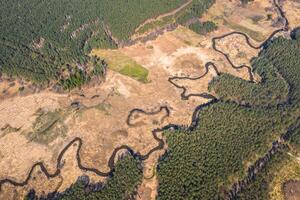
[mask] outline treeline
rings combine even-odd
[[[258,74],[261,78],[260,83],[251,83],[235,76],[228,74],[223,74],[220,76],[215,78],[209,85],[209,91],[214,91],[221,100],[226,101],[233,101],[243,105],[260,106],[274,106],[287,101],[289,93],[289,86],[285,80],[280,75],[277,70],[269,60],[262,56],[252,60],[252,68],[254,73]]]
[[[299,60],[300,51],[300,39],[288,40],[282,37],[278,37],[268,44],[268,45],[260,54],[260,56],[252,61],[252,65],[254,72],[258,74],[263,79],[257,84],[246,81],[228,74],[224,74],[212,81],[209,86],[209,90],[215,92],[220,99],[234,101],[240,104],[253,105],[263,105],[265,106],[276,105],[287,101],[291,104],[298,105],[300,97],[300,87],[298,84],[300,81],[300,77],[294,75],[299,73],[300,59]]]
[[[195,23],[191,23],[193,24],[189,25],[189,28],[193,31],[201,35],[206,35],[206,34],[214,31],[217,30],[218,27],[214,22],[210,21],[202,22],[198,21]]]
[[[289,84],[290,90],[289,99],[290,103],[299,108],[300,100],[300,76],[297,75],[300,73],[300,38],[292,40],[289,40],[282,37],[278,37],[268,44],[268,45],[264,51],[262,51],[261,56],[265,58],[276,68],[279,73],[285,80]]]
[[[158,177],[159,182],[158,195],[158,199],[195,199],[210,200],[222,198],[223,192],[229,189],[234,180],[244,178],[246,167],[245,163],[252,162],[267,151],[272,141],[276,140],[294,121],[294,117],[275,109],[246,108],[233,103],[220,101],[203,109],[200,113],[200,119],[198,128],[191,132],[186,131],[172,132],[166,132],[165,135],[167,139],[168,149],[167,153],[163,156],[159,162]]]
[[[289,140],[290,146],[291,144],[292,150],[294,150],[296,152],[300,153],[300,127],[297,128],[297,130],[296,128],[294,133]]]
[[[247,188],[241,191],[234,199],[239,200],[253,200],[284,199],[288,199],[289,193],[296,188],[285,188],[287,183],[299,180],[300,176],[300,167],[297,158],[291,154],[290,149],[286,148],[278,152],[274,155],[270,157],[270,159],[257,175],[253,181],[249,184]]]
[[[199,23],[199,19],[203,14],[206,11],[215,3],[215,0],[193,0],[192,2],[183,9],[174,14],[152,22],[146,24],[138,29],[136,33],[141,34],[143,34],[150,31],[151,30],[158,29],[163,29],[168,27],[169,26],[176,26],[180,25],[188,27],[192,24],[194,24],[195,25],[189,28],[193,29],[195,32],[199,32],[198,31],[202,34],[204,34],[212,31],[216,29],[217,28],[213,22],[209,22]],[[201,32],[199,28],[203,29],[201,30]],[[156,32],[151,32],[154,33]]]
[[[215,0],[193,0],[193,1],[189,7],[183,12],[179,13],[179,14],[176,19],[176,22],[182,25],[185,25],[188,21],[192,19],[201,17],[203,13],[215,3]]]
[[[289,126],[294,124],[300,115],[300,75],[300,40],[290,40],[280,37],[270,42],[261,52],[255,62],[257,63],[256,69],[263,79],[259,86],[254,86],[254,83],[238,80],[233,81],[228,84],[229,78],[220,78],[218,84],[219,90],[215,91],[219,95],[225,95],[225,91],[230,93],[225,98],[234,100],[244,98],[244,102],[252,103],[257,106],[244,106],[237,102],[220,100],[202,109],[200,113],[199,126],[193,131],[184,130],[164,133],[167,139],[168,149],[164,156],[160,159],[158,169],[158,179],[159,183],[158,194],[158,199],[195,199],[210,200],[223,198],[234,182],[244,178],[247,167],[266,152],[273,142],[286,132]],[[263,181],[269,182],[270,179],[263,179],[256,183],[259,188],[252,188],[250,193],[255,196],[256,192],[265,190]],[[299,131],[292,136],[293,145],[298,144]],[[252,89],[252,87],[256,87],[258,98],[248,94]],[[284,95],[280,98],[275,98],[278,94],[287,92],[288,87],[288,95],[286,99]],[[275,105],[281,101],[285,101],[278,106],[263,107],[267,105]],[[265,91],[271,92],[269,97]],[[235,88],[240,92],[234,92]],[[274,86],[270,86],[271,82]]]
[[[297,159],[296,155],[300,152],[299,145],[300,124],[300,120],[297,120],[297,122],[291,126],[285,134],[281,138],[281,144],[274,142],[272,145],[272,149],[262,158],[260,163],[256,163],[256,167],[251,167],[251,175],[248,171],[248,177],[246,178],[252,177],[252,180],[248,186],[239,192],[234,191],[231,195],[235,199],[245,200],[258,199],[264,200],[267,199],[281,199],[285,196],[284,192],[284,184],[289,181],[298,180],[300,177],[300,166]],[[276,193],[274,193],[274,189],[278,189]],[[259,172],[256,168],[260,168]],[[252,175],[256,172],[256,176]],[[287,142],[289,143],[287,146]]]
[[[151,18],[175,9],[187,1],[183,0],[133,0],[129,1],[119,0],[114,1],[106,0],[101,0],[101,4],[104,14],[103,14],[105,22],[107,22],[114,36],[115,36],[120,40],[125,40],[129,39],[132,34],[134,33],[135,29],[147,19]]]
[[[269,193],[272,186],[269,184],[271,184],[273,179],[277,174],[280,169],[286,165],[289,165],[291,160],[288,156],[287,152],[288,152],[287,148],[286,150],[282,150],[273,155],[266,165],[255,178],[255,180],[248,186],[246,190],[242,191],[236,198],[238,200],[266,200],[270,199]]]
[[[141,162],[137,159],[130,155],[126,155],[117,162],[114,170],[112,176],[108,179],[106,183],[102,183],[90,184],[88,178],[81,178],[74,184],[68,189],[65,192],[59,193],[50,194],[46,197],[37,197],[34,191],[30,192],[25,199],[30,200],[34,200],[38,199],[43,200],[73,200],[77,199],[84,200],[116,200],[129,199],[133,198],[136,194],[137,187],[138,187],[142,180],[142,169]]]
[[[295,40],[299,40],[300,38],[300,27],[298,27],[292,31],[291,34],[291,38]]]
[[[87,83],[94,77],[104,76],[106,72],[107,67],[107,63],[103,60],[99,58],[92,56],[89,62],[85,63],[82,65],[78,65],[74,67],[70,66],[66,67],[68,68],[63,68],[62,73],[60,73],[60,80],[59,84],[66,90],[70,90],[77,87],[80,87]]]
[[[78,63],[82,65],[88,63],[91,59],[88,55],[92,48],[117,48],[112,38],[111,33],[119,40],[124,40],[128,39],[138,25],[147,19],[173,9],[182,4],[184,0],[155,0],[151,1],[145,0],[134,0],[130,1],[118,0],[114,1],[102,0],[81,1],[79,0],[59,0],[45,1],[33,0],[29,2],[25,1],[12,0],[1,2],[0,15],[0,72],[10,76],[18,76],[40,84],[49,84],[49,82],[59,80],[61,69],[70,66],[76,66]],[[106,27],[111,28],[108,31]]]

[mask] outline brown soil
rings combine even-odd
[[[284,184],[284,191],[285,199],[288,200],[299,200],[300,198],[300,181],[288,181],[288,182]]]

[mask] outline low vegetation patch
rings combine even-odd
[[[264,18],[264,16],[258,15],[253,15],[255,16],[251,16],[250,18],[254,24],[258,24],[258,22],[262,21]]]
[[[249,4],[247,3],[254,1],[252,0],[240,0],[243,5]]]
[[[27,138],[31,141],[32,141],[43,144],[48,144],[55,140],[56,138],[60,137],[64,137],[67,131],[67,127],[64,124],[64,117],[68,114],[62,110],[48,111],[39,110],[37,113],[38,116],[34,123],[32,127],[32,131],[26,134]]]
[[[110,115],[109,109],[111,108],[111,105],[106,103],[101,103],[97,105],[93,108],[95,108],[99,110],[105,114],[106,115]]]
[[[123,67],[119,72],[124,75],[131,77],[141,82],[146,83],[147,83],[148,79],[147,80],[148,74],[148,70],[140,66],[136,65],[130,65],[128,64],[124,66]]]
[[[190,25],[189,28],[195,32],[201,35],[206,35],[206,34],[214,31],[217,30],[218,27],[217,26],[214,22],[208,21],[206,22],[197,22]]]
[[[92,51],[92,55],[95,55],[105,59],[105,60],[108,64],[108,68],[114,71],[118,72],[123,75],[130,77],[143,83],[147,83],[148,81],[148,75],[149,71],[145,68],[130,58],[119,51],[117,50],[106,50],[96,49]]]

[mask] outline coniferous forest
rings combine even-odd
[[[70,73],[70,76],[77,76],[74,74],[82,73],[75,82],[82,82],[81,78],[88,79],[91,74],[87,74],[85,68],[89,68],[90,58],[88,54],[92,48],[113,48],[117,47],[110,34],[121,40],[127,40],[138,25],[148,18],[173,9],[183,3],[183,0],[176,0],[160,1],[162,0],[148,1],[143,0],[125,1],[121,0],[115,1],[100,0],[84,1],[75,0],[67,1],[41,1],[37,0],[31,1],[24,1],[13,0],[0,2],[0,72],[9,75],[21,77],[37,83],[42,83],[46,84],[50,81],[60,79],[60,76],[70,68],[78,68],[75,73]],[[110,30],[106,30],[108,26]],[[79,70],[83,72],[76,72]]]
[[[70,89],[81,85],[95,75],[87,72],[93,71],[93,67],[89,53],[94,48],[116,48],[118,41],[124,41],[128,40],[138,26],[146,20],[172,10],[185,3],[185,0],[133,0],[129,1],[119,0],[93,0],[89,1],[71,0],[62,0],[42,1],[36,0],[26,1],[13,0],[11,1],[1,1],[0,6],[0,73],[10,76],[20,77],[38,84],[47,85],[49,82],[59,80],[58,83],[62,83],[64,88]],[[213,2],[213,0],[194,0],[192,6],[182,12],[200,16]],[[101,66],[102,61],[98,60]],[[71,84],[69,80],[73,80]]]
[[[158,200],[177,199],[219,199],[225,198],[233,183],[247,176],[247,167],[268,152],[273,143],[288,132],[288,142],[289,150],[294,151],[299,150],[299,132],[298,119],[300,115],[300,41],[297,35],[291,40],[280,37],[275,39],[267,45],[253,62],[254,70],[262,76],[262,81],[258,84],[235,78],[228,74],[224,74],[212,81],[210,85],[210,90],[216,93],[220,100],[204,108],[200,113],[198,127],[193,131],[166,132],[168,150],[160,160],[158,168],[158,177],[159,181]],[[268,199],[268,189],[273,175],[280,166],[287,165],[288,156],[285,149],[280,151],[270,161],[254,183],[249,185],[245,191],[238,195],[236,199]],[[289,133],[289,127],[296,126],[293,132]]]

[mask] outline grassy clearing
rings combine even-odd
[[[147,78],[148,76],[148,70],[142,67],[137,66],[133,66],[128,64],[124,66],[119,72],[124,75],[131,77],[141,82],[145,83],[149,80]]]
[[[105,59],[105,60],[108,64],[108,68],[121,74],[132,78],[143,83],[147,83],[148,81],[148,77],[149,71],[145,68],[124,54],[117,50],[106,50],[98,49],[92,51],[91,54]]]

